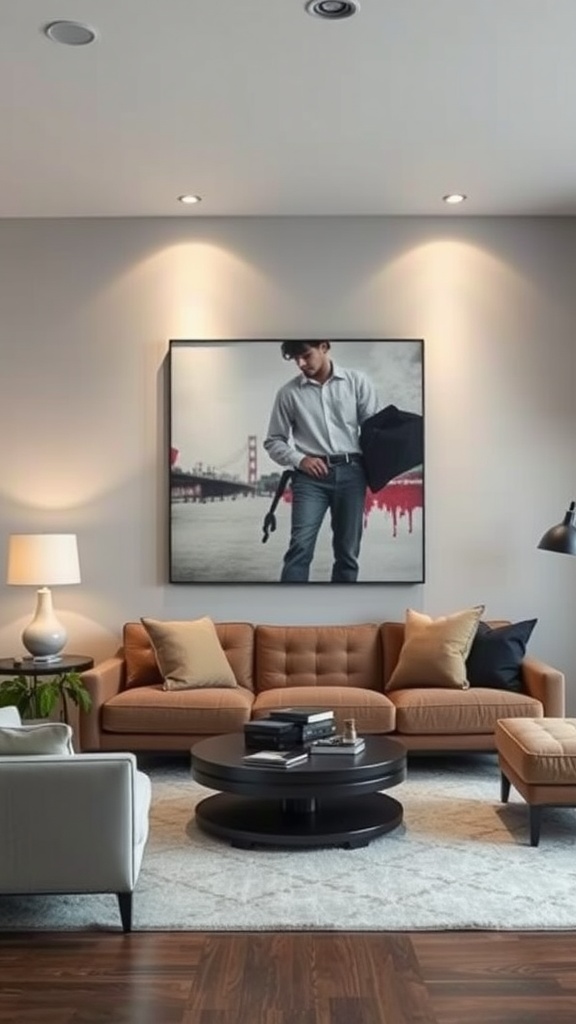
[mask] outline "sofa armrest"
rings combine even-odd
[[[0,893],[70,892],[131,892],[135,885],[148,832],[148,812],[150,800],[150,780],[137,770],[135,756],[129,753],[102,753],[67,756],[15,756],[0,758]]]
[[[79,719],[80,746],[82,751],[96,751],[101,749],[101,711],[104,704],[121,690],[125,671],[124,659],[118,654],[100,663],[90,670],[82,673],[82,680],[91,698],[91,709],[87,712],[81,712]]]
[[[539,700],[543,705],[545,717],[565,717],[565,677],[562,672],[532,657],[526,657],[522,663],[522,679],[525,692],[530,696]]]

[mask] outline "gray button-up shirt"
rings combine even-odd
[[[343,369],[332,363],[332,374],[323,384],[307,379],[302,372],[282,386],[277,393],[271,415],[264,447],[271,459],[282,466],[294,469],[298,467],[304,456],[347,453],[360,453],[359,430],[362,423],[378,411],[379,405],[375,388],[362,371]]]

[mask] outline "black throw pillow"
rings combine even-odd
[[[526,652],[527,643],[536,624],[537,618],[499,627],[492,628],[484,622],[480,623],[466,663],[467,678],[471,686],[496,688],[519,693],[522,689],[520,666]]]

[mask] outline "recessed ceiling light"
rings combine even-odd
[[[443,195],[443,201],[449,204],[454,205],[464,202],[468,197],[464,194],[460,193],[455,193],[451,194]]]
[[[178,197],[180,202],[186,205],[190,205],[198,203],[202,201],[200,196],[191,194],[186,194]]]
[[[92,43],[96,38],[97,34],[95,30],[89,26],[78,22],[61,20],[53,22],[45,26],[44,31],[45,35],[51,40],[65,45],[76,46],[83,46]]]
[[[309,14],[326,19],[337,20],[347,18],[355,14],[359,11],[360,7],[358,0],[309,0],[306,4],[306,10]]]

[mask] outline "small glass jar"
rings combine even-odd
[[[357,739],[357,734],[355,718],[345,719],[343,725],[343,743],[355,743]]]

